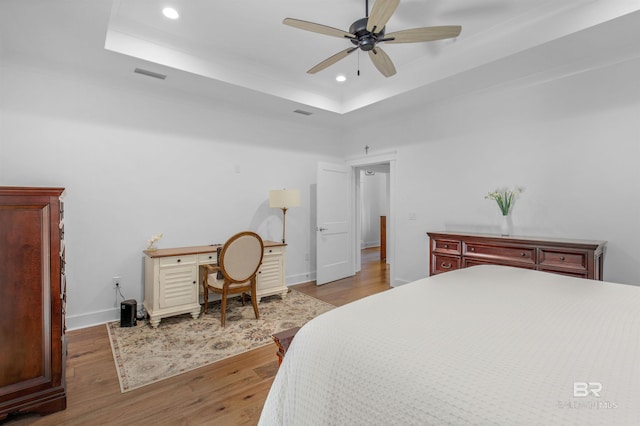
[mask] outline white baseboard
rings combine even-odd
[[[107,323],[112,321],[116,321],[120,319],[120,308],[113,308],[107,310],[66,317],[66,323],[68,331],[85,328],[93,326]]]
[[[288,287],[294,285],[308,282],[316,280],[316,274],[314,270],[313,272],[309,272],[300,274],[292,275],[286,277],[286,283]]]
[[[408,280],[397,278],[396,277],[394,284],[393,282],[392,287],[396,287],[407,284],[413,281],[414,280]]]
[[[362,242],[361,245],[361,249],[372,248],[376,247],[380,247],[380,243],[379,241],[375,241],[373,242]]]
[[[106,310],[71,316],[67,316],[66,319],[67,330],[70,331],[107,323],[120,320],[120,308],[112,308]],[[316,279],[316,271],[287,276],[286,281],[287,286],[309,282]],[[210,295],[210,301],[215,300],[217,295]],[[142,308],[142,303],[138,302],[138,310]]]

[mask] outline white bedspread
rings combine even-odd
[[[521,269],[496,266],[476,266],[420,280],[330,311],[311,321],[299,331],[287,353],[267,398],[260,421],[260,425],[462,425],[466,424],[539,425],[640,425],[640,287],[586,280]]]

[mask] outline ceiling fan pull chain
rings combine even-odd
[[[357,57],[358,59],[357,58],[358,65],[357,63],[358,67],[357,72],[357,76],[360,76],[360,49],[358,49]]]

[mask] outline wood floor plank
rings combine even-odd
[[[118,425],[127,424],[160,426],[165,425],[255,425],[277,370],[276,346],[271,344],[124,394],[121,393],[106,326],[100,325],[67,333],[68,352],[66,373],[68,401],[66,410],[43,417],[32,414],[10,417],[0,424],[13,426],[24,425]],[[297,285],[292,288],[337,306],[389,289],[388,266],[379,260],[379,253],[375,248],[362,251],[362,271],[352,277],[319,286],[312,282]]]

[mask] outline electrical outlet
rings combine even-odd
[[[116,276],[112,278],[112,288],[115,289],[120,287],[121,285],[121,278],[120,276]]]

